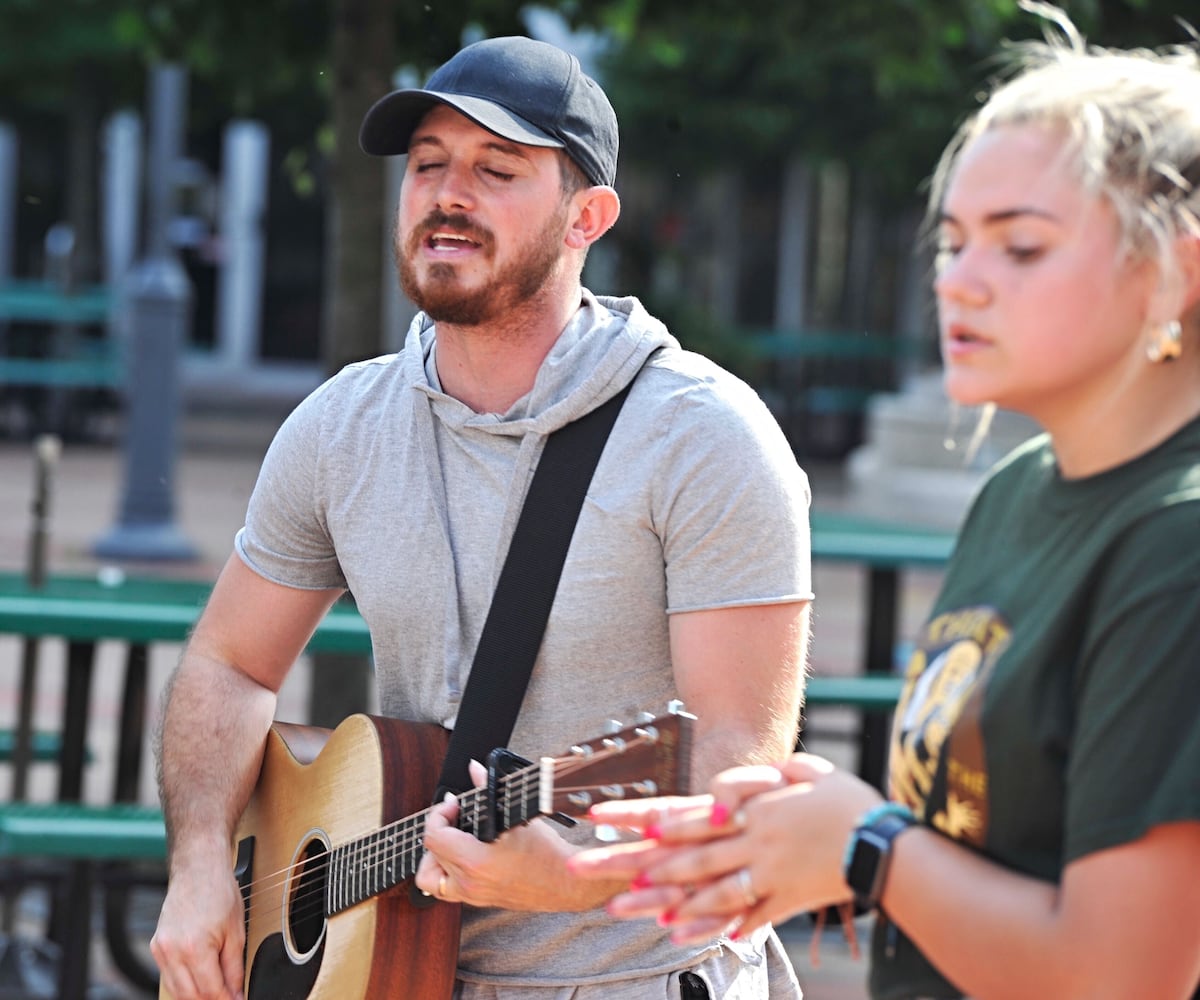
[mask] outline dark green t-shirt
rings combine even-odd
[[[942,588],[910,662],[905,692],[897,709],[889,769],[890,795],[908,804],[932,826],[1016,871],[1054,882],[1073,859],[1136,839],[1157,824],[1200,817],[1200,421],[1193,422],[1150,452],[1123,466],[1083,480],[1063,481],[1045,436],[1030,441],[1007,458],[984,486],[965,521]],[[881,915],[872,942],[871,993],[882,1000],[922,996],[956,998],[962,995]]]

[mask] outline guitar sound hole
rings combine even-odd
[[[298,876],[293,880],[288,909],[288,922],[293,950],[298,956],[307,956],[320,942],[325,924],[325,901],[328,866],[328,848],[321,840],[313,840],[308,842],[297,860]]]

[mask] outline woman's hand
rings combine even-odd
[[[769,922],[850,898],[842,874],[843,850],[856,819],[881,799],[871,786],[819,757],[799,753],[778,767],[737,767],[716,776],[710,797],[605,804],[592,810],[593,820],[641,830],[645,841],[593,849],[571,858],[570,869],[585,877],[629,878],[631,889],[610,901],[609,912],[618,917],[654,917],[673,928],[672,938],[679,944],[710,937],[726,929],[742,936]]]

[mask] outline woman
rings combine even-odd
[[[879,910],[872,943],[871,992],[876,998],[1200,998],[1200,62],[1195,51],[1127,52],[1088,49],[1060,11],[1038,5],[1037,12],[1058,22],[1062,37],[1024,48],[1021,68],[961,130],[936,171],[932,204],[940,234],[936,290],[947,393],[963,405],[993,404],[1032,416],[1046,432],[1002,461],[975,499],[913,660],[895,721],[886,804],[871,786],[817,757],[800,753],[777,768],[744,768],[718,776],[710,797],[597,806],[595,820],[643,830],[645,840],[586,851],[572,863],[578,872],[633,881],[609,909],[621,917],[658,916],[682,942],[732,926],[739,935],[792,914],[851,899]]]

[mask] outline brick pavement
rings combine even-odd
[[[260,462],[280,413],[191,413],[180,428],[181,446],[173,491],[177,527],[199,552],[195,562],[123,566],[131,574],[213,579],[229,552]],[[48,568],[53,573],[96,573],[107,568],[91,554],[91,546],[114,525],[121,499],[123,456],[113,444],[78,444],[66,446],[53,473]],[[863,577],[854,567],[818,566],[815,571],[817,594],[813,654],[814,672],[856,671],[861,655]],[[800,917],[781,930],[810,1000],[861,1000],[867,963],[852,961],[837,929],[823,935],[819,969],[809,963],[810,922]],[[0,570],[21,571],[25,566],[34,472],[31,445],[0,440]],[[119,669],[100,668],[89,739],[96,755],[84,794],[102,799],[111,788]],[[824,709],[810,721],[809,747],[853,767],[849,740],[855,717],[845,710]],[[906,580],[901,619],[901,632],[911,634],[932,596],[937,574],[914,573]],[[18,658],[16,640],[0,638],[0,718],[6,726],[13,717]],[[35,711],[41,724],[53,724],[61,694],[61,673],[51,657],[43,672]],[[812,468],[815,506],[836,508],[844,497],[839,468]],[[294,672],[282,696],[280,717],[302,718],[307,702],[307,678],[304,668]],[[179,651],[173,647],[157,647],[151,659],[151,697],[155,701]],[[122,987],[102,944],[97,942],[95,968],[98,979]],[[156,911],[155,898],[138,903],[139,933],[148,938]],[[45,794],[51,776],[42,774],[34,781],[33,795]],[[142,799],[155,801],[149,773],[143,776]],[[36,925],[38,916],[36,900],[22,909]]]

